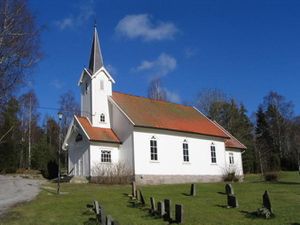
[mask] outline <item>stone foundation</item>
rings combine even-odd
[[[222,181],[222,175],[135,175],[135,180],[137,184],[171,184],[190,183],[213,182],[218,182]]]

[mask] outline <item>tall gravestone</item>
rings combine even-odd
[[[159,217],[164,217],[165,213],[165,211],[164,202],[159,201],[157,204],[157,213]]]
[[[196,184],[191,184],[190,193],[191,196],[196,196]]]
[[[269,196],[268,191],[265,191],[263,195],[263,207],[268,209],[271,213],[273,213],[272,211],[271,202]]]
[[[227,207],[230,208],[237,208],[239,207],[237,199],[235,195],[233,195],[229,194],[228,196],[227,194]]]
[[[106,218],[106,222],[105,225],[112,225],[112,218],[109,214]]]
[[[106,215],[103,207],[101,207],[100,212],[100,221],[101,219],[100,223],[102,224],[106,224]]]
[[[226,184],[225,187],[225,191],[227,195],[234,195],[234,191],[232,185],[230,184]]]
[[[165,212],[165,216],[164,214],[165,220],[170,220],[168,221],[172,220],[172,215],[171,204],[171,200],[167,199],[164,200]]]
[[[134,180],[132,183],[132,197],[135,198],[136,198],[136,192],[137,194],[136,188],[136,184]]]
[[[179,204],[176,204],[175,207],[175,219],[176,223],[180,224],[183,223],[183,205]]]
[[[150,203],[151,207],[150,212],[151,214],[155,214],[156,211],[155,200],[153,197],[150,197]]]
[[[141,190],[139,190],[140,196],[140,201],[143,206],[145,205],[145,200]]]

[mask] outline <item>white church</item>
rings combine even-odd
[[[63,144],[63,149],[68,151],[68,170],[75,177],[83,177],[90,178],[96,176],[93,168],[100,165],[104,167],[119,164],[125,165],[135,181],[141,184],[174,183],[219,181],[227,169],[234,169],[238,175],[243,176],[242,155],[246,147],[217,123],[211,120],[194,107],[156,100],[113,91],[114,79],[104,67],[97,30],[95,27],[89,64],[89,68],[84,68],[78,83],[81,95],[81,116],[74,116]]]

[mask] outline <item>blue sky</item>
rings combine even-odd
[[[156,76],[161,78],[170,99],[178,103],[195,101],[197,95],[201,90],[209,88],[216,88],[244,103],[250,114],[255,111],[265,95],[271,90],[279,92],[294,103],[296,114],[300,114],[300,93],[299,89],[300,79],[300,1],[190,1],[139,1],[95,1],[88,0],[68,1],[54,0],[50,1],[30,0],[30,6],[37,16],[38,24],[45,27],[43,31],[41,45],[44,56],[34,71],[30,86],[35,89],[41,106],[58,108],[59,95],[71,89],[79,101],[79,90],[77,83],[84,66],[88,65],[94,21],[96,19],[104,62],[116,81],[114,90],[141,96],[147,95],[147,88],[151,79]],[[57,112],[40,109],[42,114],[54,114]]]

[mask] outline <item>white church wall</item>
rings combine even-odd
[[[100,175],[96,173],[97,168],[107,165],[115,164],[119,162],[119,152],[118,145],[109,143],[92,142],[90,146],[90,158],[91,172],[91,176],[95,176]],[[107,162],[101,162],[101,155],[102,151],[110,151],[111,155],[111,163]]]
[[[211,180],[220,179],[226,167],[225,150],[224,139],[205,136],[162,130],[143,128],[134,128],[135,168],[135,172],[137,179],[147,177],[157,183],[161,182],[165,183],[169,182],[163,180],[165,178],[157,178],[162,180],[161,181],[155,181],[155,177],[150,176],[164,175],[167,177],[174,176],[178,176],[179,178],[170,182],[188,182],[188,176],[190,176],[191,180],[199,180],[201,176],[208,178],[205,180]],[[158,161],[152,161],[150,155],[150,141],[153,136],[156,138],[158,150]],[[189,151],[189,162],[183,162],[183,141],[187,140]],[[211,147],[212,143],[215,146],[217,163],[211,163]]]
[[[84,136],[84,134],[82,134],[83,139],[80,141],[76,142],[75,139],[77,135],[77,132],[73,132],[69,139],[68,148],[68,171],[71,172],[71,175],[78,176],[89,176],[90,174],[89,153],[89,142]]]
[[[110,96],[112,92],[112,86],[111,82],[106,75],[103,70],[100,69],[93,77],[92,82],[92,113],[92,122],[93,126],[105,128],[110,128],[110,117],[108,107],[108,97],[106,96]],[[105,122],[101,122],[100,119],[101,114],[104,114],[105,118]]]
[[[133,149],[133,126],[132,124],[121,111],[115,104],[110,102],[109,107],[111,115],[111,126],[113,130],[119,138],[122,143],[119,148],[119,162],[124,163],[127,169],[133,172],[134,168],[133,161],[134,156]]]
[[[227,167],[229,170],[233,170],[235,171],[237,175],[243,176],[243,172],[242,155],[242,151],[240,149],[226,148],[226,163]],[[232,163],[231,165],[229,159],[230,155],[231,154],[232,154],[234,161],[233,165]]]

